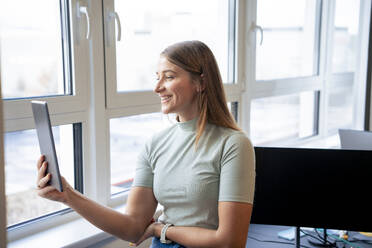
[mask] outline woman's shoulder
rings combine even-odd
[[[252,147],[253,146],[247,134],[243,131],[225,127],[214,125],[210,128],[213,133],[212,135],[216,137],[219,141],[218,143],[222,144],[222,146],[226,149],[227,147],[238,146],[242,146],[240,145]]]
[[[230,128],[225,127],[212,124],[211,125],[211,131],[215,134],[213,135],[217,135],[221,138],[226,139],[249,139],[245,132],[241,130],[237,130]]]

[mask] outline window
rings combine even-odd
[[[111,162],[111,194],[113,194],[130,189],[134,177],[137,158],[145,143],[153,134],[160,131],[171,124],[171,120],[168,119],[160,113],[153,113],[149,114],[146,114],[110,119],[110,140]]]
[[[8,226],[12,226],[66,208],[63,204],[50,201],[38,197],[35,190],[36,174],[36,162],[40,153],[36,131],[34,130],[22,130],[24,131],[9,132],[5,134],[5,165],[6,185],[7,207],[8,216],[7,220]],[[74,186],[74,166],[68,166],[74,164],[73,155],[73,134],[72,125],[65,125],[61,126],[53,127],[53,134],[56,146],[56,150],[59,161],[61,174]],[[20,151],[22,154],[20,157]]]
[[[142,104],[158,104],[158,99],[152,92],[156,78],[155,74],[160,53],[167,45],[186,40],[200,40],[206,43],[214,53],[218,62],[224,83],[234,83],[234,76],[235,22],[235,1],[223,0],[214,1],[210,0],[201,2],[197,1],[174,1],[164,0],[155,2],[150,0],[132,1],[120,1],[108,0],[104,2],[105,16],[105,47],[106,63],[107,101],[109,108],[138,105],[136,99],[143,97]]]
[[[56,142],[61,174],[72,184],[89,197],[101,203],[112,206],[117,204],[116,199],[124,199],[135,169],[137,155],[143,145],[151,135],[169,125],[173,121],[160,114],[160,100],[153,92],[156,76],[156,65],[161,51],[167,46],[175,42],[185,40],[202,40],[213,50],[220,67],[228,100],[235,117],[239,116],[243,77],[236,70],[244,67],[244,54],[237,54],[238,39],[244,37],[236,32],[239,17],[242,30],[244,14],[238,13],[237,8],[242,0],[194,1],[148,1],[117,1],[113,0],[97,1],[70,0],[32,1],[0,2],[1,19],[0,26],[2,75],[4,106],[4,119],[6,142],[5,147],[7,158],[6,173],[8,213],[10,240],[24,235],[20,229],[27,229],[26,233],[36,232],[33,227],[47,216],[53,219],[64,206],[40,199],[29,191],[34,187],[36,177],[35,164],[39,154],[30,105],[31,100],[44,100],[48,102]],[[24,212],[19,198],[23,194],[27,195],[23,198],[34,206],[43,206],[36,211]],[[18,156],[14,146],[22,147],[24,155]],[[205,25],[199,25],[202,19]],[[19,5],[24,6],[19,12]]]
[[[368,58],[361,52],[362,46],[368,42],[365,34],[369,32],[367,27],[370,13],[360,10],[366,7],[366,3],[360,1],[346,0],[325,1],[315,0],[291,1],[252,0],[250,4],[257,6],[257,18],[252,20],[251,29],[256,46],[256,52],[251,52],[255,59],[255,75],[251,77],[249,82],[252,92],[250,96],[250,134],[255,145],[283,146],[332,147],[338,147],[338,128],[352,128],[360,129],[364,119],[364,103],[358,98],[365,95],[365,78],[362,66]],[[364,24],[361,20],[366,20]]]
[[[231,86],[226,91],[229,101],[239,101],[241,92],[239,83],[235,75],[235,8],[236,2],[231,0],[205,1],[201,2],[193,1],[172,1],[164,0],[155,2],[147,0],[135,1],[135,2],[107,0],[104,2],[105,34],[105,55],[107,112],[109,116],[110,142],[110,160],[111,170],[109,182],[111,186],[109,190],[114,198],[120,192],[127,190],[131,185],[135,169],[137,156],[145,141],[154,133],[169,125],[172,121],[157,113],[160,109],[159,98],[153,91],[155,85],[157,65],[160,53],[165,47],[174,43],[186,40],[201,40],[209,46],[215,55],[220,68],[224,83]]]
[[[334,16],[333,30],[331,38],[332,42],[331,65],[331,76],[328,82],[329,87],[328,92],[327,127],[328,133],[337,133],[338,128],[354,128],[355,118],[354,112],[358,112],[358,106],[354,108],[354,103],[359,95],[365,95],[365,89],[361,92],[357,91],[361,82],[355,81],[356,77],[355,73],[358,71],[357,67],[358,49],[360,33],[359,32],[359,15],[360,1],[336,0],[334,8]],[[359,106],[360,109],[364,106]]]
[[[3,86],[3,98],[22,98],[34,96],[59,95],[69,94],[69,85],[64,83],[65,68],[68,68],[68,61],[64,61],[63,53],[64,49],[68,49],[61,38],[64,27],[63,17],[60,14],[60,1],[49,1],[37,0],[33,1],[21,0],[14,1],[5,1],[1,3],[0,17],[1,33],[1,45],[2,47],[1,60],[3,71],[2,78]],[[37,11],[44,8],[48,9],[48,11]],[[38,12],[37,16],[34,12]]]
[[[22,226],[27,226],[37,220],[60,213],[65,212],[66,206],[42,199],[36,195],[35,189],[36,175],[36,163],[40,153],[39,146],[34,126],[30,102],[32,99],[48,101],[59,163],[62,175],[78,190],[83,191],[82,156],[82,126],[86,125],[87,97],[85,87],[89,86],[85,78],[85,63],[90,60],[77,55],[87,50],[86,41],[81,40],[78,48],[72,37],[73,31],[72,19],[70,15],[71,6],[69,1],[61,0],[45,1],[41,0],[29,1],[19,0],[0,2],[0,48],[2,93],[4,110],[4,125],[5,175],[8,230],[16,232]]]
[[[214,52],[218,61],[224,82],[228,81],[227,76],[228,72],[229,32],[228,18],[229,12],[229,1],[223,0],[210,0],[201,2],[196,0],[188,1],[171,0],[153,1],[149,0],[131,1],[120,1],[114,1],[116,12],[124,22],[121,28],[121,40],[116,42],[116,59],[117,91],[153,90],[154,74],[160,52],[169,44],[181,41],[194,39],[203,41],[209,45]],[[113,43],[109,38],[106,43]],[[142,62],[147,60],[147,64]],[[108,16],[111,20],[109,12]],[[203,26],[199,24],[203,22]]]
[[[335,3],[335,13],[333,29],[332,62],[332,73],[354,72],[356,68],[357,52],[358,44],[359,22],[359,15],[360,1],[358,0],[351,1],[345,0],[337,0]]]
[[[300,92],[302,93],[281,96],[269,97],[254,99],[251,104],[251,124],[252,142],[257,145],[261,146],[267,144],[279,143],[284,140],[290,140],[308,137],[318,134],[314,112],[317,113],[317,103],[318,96],[317,92]]]
[[[10,212],[17,210],[12,197],[34,186],[35,163],[39,154],[30,105],[30,99],[44,100],[48,103],[57,143],[62,174],[89,197],[105,205],[114,206],[124,201],[134,173],[136,157],[142,146],[151,135],[165,127],[170,121],[159,113],[161,101],[153,91],[157,61],[160,53],[165,47],[177,41],[198,39],[204,41],[213,51],[219,64],[230,109],[239,124],[251,137],[255,145],[302,146],[332,147],[337,145],[337,129],[343,127],[357,127],[363,118],[363,105],[360,97],[366,93],[362,83],[366,54],[370,1],[338,0],[333,1],[317,0],[217,0],[196,1],[166,0],[157,1],[143,0],[136,1],[34,0],[0,1],[0,31],[3,97],[5,138],[6,166],[7,200]],[[16,233],[18,229],[26,230],[18,236],[34,233],[43,216],[65,207],[44,205],[48,208],[12,220],[8,233]],[[15,145],[23,147],[21,157],[11,148]],[[22,228],[10,228],[25,221]],[[18,179],[20,169],[24,174]],[[261,44],[260,27],[263,34]],[[15,240],[18,235],[10,235]]]
[[[301,0],[297,1],[283,0],[279,1],[275,0],[261,0],[257,2],[257,21],[258,25],[262,26],[262,36],[257,35],[256,76],[256,80],[265,80],[298,77],[311,76],[317,74],[317,57],[318,53],[317,49],[318,45],[319,22],[318,7],[317,1]],[[262,45],[260,40],[262,38]]]

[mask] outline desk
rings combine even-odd
[[[249,230],[246,248],[280,248],[295,247],[295,241],[289,241],[278,237],[277,232],[287,229],[291,227],[285,226],[277,226],[267,225],[251,224]],[[369,238],[356,232],[349,232],[349,240],[352,241],[352,246],[341,241],[337,242],[337,247],[341,248],[345,247],[346,248],[358,248],[372,248],[372,238]],[[301,247],[307,248],[314,247],[308,240],[316,241],[315,239],[309,236],[305,235],[301,237]],[[368,240],[369,244],[367,242],[353,241],[357,239],[364,239]],[[308,232],[315,236],[318,235],[314,232]],[[333,242],[335,240],[331,237],[328,239]],[[265,241],[275,241],[273,242],[263,242]],[[282,241],[284,243],[278,243]]]

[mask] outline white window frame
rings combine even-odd
[[[116,30],[116,26],[114,21],[109,22],[105,21],[105,36],[106,41],[105,48],[106,91],[106,112],[107,130],[108,136],[105,141],[109,142],[109,123],[110,119],[142,114],[157,112],[161,110],[159,97],[151,90],[132,92],[117,92],[116,73],[116,32],[107,33],[107,30]],[[236,102],[240,103],[244,85],[244,79],[245,57],[243,53],[237,52],[239,50],[244,50],[245,42],[245,9],[239,6],[245,6],[245,0],[235,0],[235,5],[236,16],[230,15],[229,28],[235,28],[235,33],[229,33],[229,37],[230,43],[233,39],[234,43],[229,45],[229,53],[234,53],[234,56],[230,56],[228,81],[233,83],[223,84],[228,102]],[[114,6],[114,0],[103,0],[104,15],[104,19],[108,20],[108,13],[112,13],[115,11]],[[105,198],[112,207],[121,202],[121,195],[119,194],[110,199]],[[106,192],[110,192],[110,178],[105,176],[106,185],[104,186]],[[106,164],[110,164],[110,154],[108,150]],[[239,103],[238,112],[238,118],[240,116],[241,108]],[[234,70],[230,67],[233,62],[235,66]],[[234,1],[230,1],[230,8],[232,7]],[[109,176],[110,171],[104,173]]]
[[[112,76],[116,74],[109,70],[117,67],[106,59],[106,65],[104,55],[115,54],[110,48],[105,50],[103,26],[104,22],[102,14],[108,1],[68,0],[70,4],[70,18],[72,25],[73,66],[72,71],[75,84],[75,94],[71,96],[46,97],[32,98],[32,100],[47,100],[51,116],[52,126],[81,122],[83,131],[84,194],[103,205],[114,206],[125,203],[128,195],[127,193],[111,198],[110,175],[110,138],[109,121],[113,118],[156,112],[160,111],[160,103],[158,97],[151,91],[136,93],[117,93]],[[245,54],[237,51],[244,51],[246,41],[245,0],[235,0],[237,16],[234,17],[235,37],[229,37],[234,40],[235,54],[233,58],[235,62],[235,79],[233,84],[224,84],[227,100],[239,103],[239,118],[241,111],[241,96],[244,89],[245,75]],[[6,132],[17,131],[34,128],[34,124],[30,104],[31,98],[5,101],[5,118],[4,123]],[[78,217],[77,213],[71,212],[66,214],[44,219],[21,227],[14,230],[8,230],[8,240],[13,241],[23,237],[69,221]],[[87,7],[90,17],[90,26],[91,36],[89,40],[84,38],[87,24],[84,18],[78,20],[76,16],[78,5]],[[132,104],[134,98],[137,104]]]
[[[331,61],[332,55],[332,36],[335,6],[335,0],[317,0],[317,15],[322,14],[321,18],[322,22],[318,26],[319,18],[317,18],[316,28],[317,28],[315,40],[319,40],[319,55],[315,57],[319,59],[318,72],[315,76],[262,81],[256,81],[256,33],[253,27],[257,22],[257,0],[248,0],[247,8],[246,12],[247,16],[246,22],[250,24],[247,36],[248,36],[246,59],[248,76],[247,81],[247,90],[244,94],[243,101],[244,106],[247,106],[243,114],[244,129],[250,132],[250,113],[251,101],[264,97],[279,96],[298,93],[306,91],[320,91],[318,126],[318,134],[314,136],[304,139],[288,140],[286,144],[281,143],[281,145],[296,145],[316,139],[321,139],[333,134],[328,132],[327,127],[327,112],[328,92],[330,87],[335,87],[332,89],[341,89],[354,79],[354,100],[353,115],[354,122],[352,128],[359,129],[363,129],[364,117],[364,108],[359,106],[365,106],[365,95],[360,93],[365,92],[365,88],[367,63],[367,54],[362,52],[368,50],[369,25],[371,0],[361,1],[359,21],[359,36],[357,54],[357,68],[355,72],[331,74],[331,63],[326,64],[326,61]]]
[[[49,96],[35,97],[16,99],[3,100],[4,116],[3,122],[4,124],[4,132],[10,132],[26,130],[35,128],[31,107],[31,100],[40,100],[45,101],[49,104],[50,117],[52,126],[56,126],[77,123],[82,123],[84,134],[83,138],[84,142],[83,159],[85,166],[89,161],[90,147],[84,144],[89,144],[89,135],[85,133],[91,129],[89,128],[90,122],[89,101],[91,97],[89,89],[92,80],[91,69],[91,40],[85,38],[84,33],[87,29],[87,22],[77,18],[77,3],[83,6],[88,6],[88,1],[78,0],[66,0],[69,4],[69,19],[71,31],[70,35],[71,39],[71,68],[72,79],[74,84],[73,95]],[[10,242],[25,236],[60,224],[78,217],[75,213],[71,212],[48,217],[41,221],[32,221],[22,226],[14,228],[7,228],[8,240]],[[95,199],[98,198],[92,192],[88,186],[89,180],[84,180],[84,187],[88,195]],[[84,178],[89,178],[89,170],[84,170]],[[68,42],[65,38],[63,42]]]
[[[127,193],[118,195],[114,198],[111,197],[110,158],[110,119],[134,115],[157,112],[161,109],[158,97],[150,91],[125,93],[116,93],[116,71],[114,46],[106,48],[102,37],[106,39],[103,29],[105,23],[102,13],[106,13],[106,8],[113,10],[113,0],[94,1],[84,0],[70,0],[70,15],[72,20],[73,54],[73,77],[75,84],[75,95],[71,96],[45,97],[37,99],[48,101],[51,114],[52,125],[60,125],[81,122],[83,131],[84,194],[103,205],[114,206],[126,203]],[[263,84],[255,81],[255,56],[256,38],[251,29],[251,23],[256,22],[256,16],[257,0],[236,0],[235,33],[235,53],[234,84],[224,84],[228,102],[238,102],[238,123],[248,135],[250,130],[250,111],[251,101],[256,98],[296,93],[304,91],[315,90],[325,91],[325,77],[320,70],[319,75],[298,79],[272,80]],[[4,123],[6,132],[23,130],[34,128],[29,99],[25,100],[13,100],[4,102]],[[62,216],[58,216],[28,225],[8,233],[9,240],[14,240],[66,222],[79,216],[73,212]],[[78,3],[82,6],[87,6],[90,16],[91,38],[87,41],[84,37],[87,26],[84,18],[78,21],[76,17]],[[362,9],[364,18],[367,16],[371,0],[366,0]],[[323,50],[329,41],[322,40],[320,56],[326,56]],[[360,53],[361,68],[365,68],[365,55]],[[364,21],[361,30],[367,30],[363,35],[368,38],[368,26]],[[320,114],[321,121],[324,122],[324,106]],[[330,1],[323,1],[324,7],[329,8]],[[363,80],[363,69],[358,76],[359,80]],[[360,49],[365,49],[369,45],[364,42]],[[321,107],[327,100],[323,97],[320,103]]]
[[[72,79],[75,84],[74,91],[74,95],[38,97],[6,100],[4,102],[4,111],[5,131],[7,132],[34,128],[32,117],[32,113],[30,105],[30,100],[42,100],[47,101],[50,108],[51,115],[56,115],[73,112],[84,111],[87,109],[87,101],[88,97],[87,92],[87,82],[89,79],[89,74],[84,72],[89,71],[87,60],[87,56],[83,56],[88,53],[87,47],[88,41],[77,37],[83,36],[76,33],[77,24],[76,16],[72,14],[76,12],[76,5],[74,4],[75,0],[71,1],[70,16],[70,22],[72,23],[71,27],[73,31],[71,35],[71,39],[74,40],[72,50],[72,60],[76,61],[72,66]],[[76,43],[79,38],[79,44]],[[56,125],[60,123],[52,123]],[[63,40],[67,43],[69,41]]]
[[[106,90],[107,94],[106,101],[107,99],[106,105],[109,110],[114,109],[122,108],[122,109],[135,107],[139,107],[159,105],[159,97],[151,90],[132,92],[117,92],[116,73],[116,41],[115,32],[108,33],[107,30],[116,30],[115,21],[110,22],[106,21],[105,24],[105,38],[107,41],[105,45],[106,71]],[[237,100],[235,95],[240,94],[242,86],[242,82],[239,75],[233,79],[229,74],[229,81],[234,80],[233,84],[224,84],[228,101]],[[114,6],[114,0],[104,0],[104,9],[105,19],[108,20],[108,13],[111,13],[115,11]],[[236,0],[236,8],[238,9],[240,5],[244,4],[244,1],[240,0]],[[238,67],[237,61],[241,58],[235,58],[235,65]],[[230,19],[230,25],[234,20]],[[235,20],[236,26],[239,20]],[[230,36],[230,40],[235,38]],[[234,53],[238,57],[239,53]],[[231,48],[229,52],[233,52]],[[116,113],[118,110],[114,110]],[[237,35],[239,35],[239,31]]]
[[[3,121],[3,102],[1,92],[1,61],[0,64],[0,247],[6,247],[6,212],[5,179],[5,175],[4,152]],[[0,44],[0,56],[1,54],[1,42]]]

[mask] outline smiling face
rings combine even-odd
[[[197,90],[198,84],[192,80],[191,74],[178,66],[169,62],[165,56],[161,56],[159,60],[158,66],[157,77],[158,80],[154,90],[159,96],[161,99],[161,109],[164,114],[173,113],[178,114],[180,122],[187,121],[193,119],[198,116],[197,95]]]

